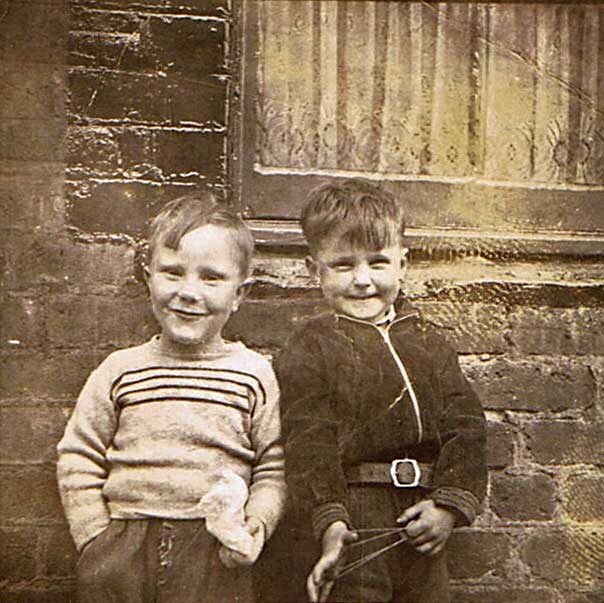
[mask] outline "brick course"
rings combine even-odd
[[[604,464],[604,441],[602,437],[604,422],[598,421],[585,423],[572,420],[561,420],[549,419],[547,420],[537,420],[526,426],[525,433],[527,440],[527,448],[533,460],[538,463],[547,465],[552,464],[565,465],[583,463],[598,465]]]
[[[3,511],[2,521],[11,524],[24,524],[52,522],[61,517],[62,511],[55,476],[54,466],[32,466],[25,468],[14,466],[0,468],[0,506]]]
[[[491,509],[503,520],[519,521],[546,520],[552,519],[556,506],[556,489],[554,480],[548,476],[540,474],[526,476],[506,475],[491,473]]]
[[[522,558],[529,567],[534,577],[562,587],[571,588],[583,584],[601,588],[604,581],[604,528],[590,528],[568,527],[561,530],[536,532],[529,537],[522,547]]]
[[[497,422],[489,422],[487,435],[488,447],[488,464],[490,468],[500,468],[510,466],[513,462],[515,434],[513,428],[505,423]]]
[[[3,577],[15,582],[19,581],[32,579],[36,574],[36,564],[37,534],[34,530],[24,531],[11,528],[0,529],[0,560],[2,571],[1,573]]]
[[[604,311],[597,308],[583,308],[559,309],[555,308],[546,313],[541,312],[538,308],[519,308],[510,316],[511,330],[511,340],[518,350],[526,354],[562,354],[572,356],[577,356],[585,354],[593,354],[595,350],[601,350],[604,346]]]
[[[475,386],[486,408],[525,411],[550,411],[581,410],[595,403],[596,385],[592,371],[585,363],[565,358],[531,358],[518,359],[498,358],[477,362],[469,358],[464,364],[468,377]]]
[[[512,547],[512,542],[510,536],[501,532],[488,532],[481,530],[469,529],[456,532],[452,535],[448,548],[449,571],[453,579],[462,578],[477,580],[484,577],[489,581],[499,578],[503,578],[507,575],[506,566]]]

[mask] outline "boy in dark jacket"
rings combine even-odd
[[[317,277],[331,312],[308,321],[294,332],[275,364],[283,398],[281,402],[290,504],[290,520],[313,534],[321,549],[305,585],[310,601],[444,603],[450,600],[444,547],[453,527],[472,524],[486,489],[485,420],[479,400],[460,371],[457,355],[400,295],[405,263],[403,210],[399,202],[377,186],[354,180],[320,186],[310,193],[300,221],[311,252],[306,264],[311,274]],[[385,540],[373,537],[365,547],[358,542],[368,532],[397,526],[402,529]],[[366,559],[386,543],[390,549],[344,575],[345,566],[359,557]],[[300,600],[298,593],[287,600]],[[297,556],[292,545],[289,555]]]

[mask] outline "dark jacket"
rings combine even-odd
[[[405,457],[432,464],[434,469],[432,488],[425,493],[438,504],[456,509],[460,524],[471,524],[485,494],[487,477],[485,417],[478,398],[462,374],[456,353],[431,326],[420,320],[418,312],[404,301],[397,309],[397,316],[384,331],[370,323],[332,314],[322,315],[308,321],[295,330],[274,365],[281,388],[282,423],[286,454],[286,473],[291,505],[310,514],[318,538],[332,521],[341,520],[348,522],[346,469],[360,462],[386,462]],[[401,363],[406,371],[412,391],[405,384]]]

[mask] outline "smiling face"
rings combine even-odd
[[[146,275],[153,312],[162,330],[162,342],[175,351],[194,353],[201,351],[216,349],[222,345],[221,332],[231,313],[237,309],[244,293],[243,283],[245,276],[241,271],[241,252],[234,240],[233,233],[224,227],[208,224],[191,231],[182,237],[177,249],[173,250],[162,244],[156,246]]]
[[[374,322],[380,320],[386,313],[397,297],[404,273],[405,260],[404,249],[399,245],[392,245],[376,250],[371,250],[331,238],[320,246],[314,257],[307,258],[307,265],[311,274],[318,276],[324,297],[332,309],[337,313],[361,320]]]

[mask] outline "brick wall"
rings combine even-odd
[[[146,218],[169,196],[206,182],[220,192],[227,187],[225,163],[230,12],[226,1],[163,0],[121,1],[12,0],[0,4],[0,213],[0,262],[2,266],[0,365],[0,602],[63,603],[72,599],[75,556],[62,515],[54,480],[55,447],[77,394],[88,372],[112,349],[144,340],[154,329],[136,267],[136,242]],[[604,483],[602,327],[604,289],[598,260],[566,258],[500,262],[471,258],[430,261],[416,254],[406,289],[430,321],[442,326],[461,353],[464,369],[481,395],[489,416],[491,477],[488,502],[476,526],[455,533],[451,545],[451,567],[457,603],[600,603],[604,598]],[[262,250],[257,263],[257,287],[229,327],[230,334],[270,353],[277,350],[294,323],[321,307],[320,297],[305,273],[300,253]]]

